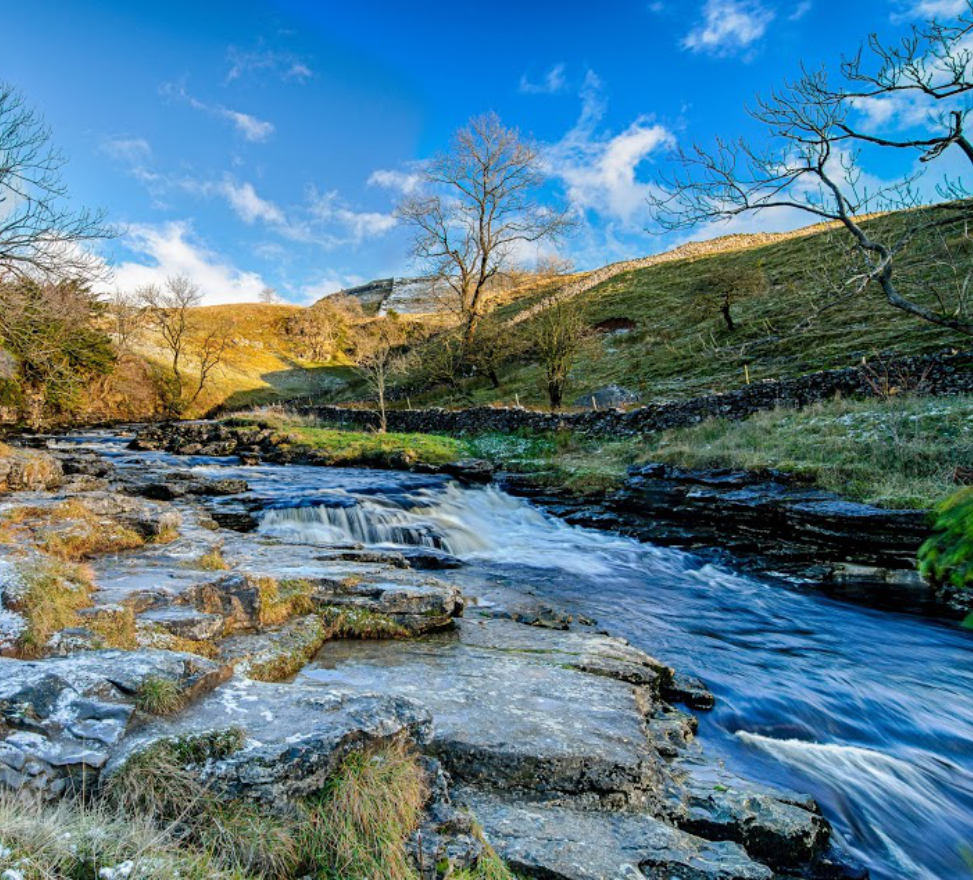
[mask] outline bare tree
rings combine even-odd
[[[569,299],[559,292],[547,298],[543,309],[533,321],[528,331],[531,348],[544,371],[546,389],[551,409],[556,410],[561,409],[565,389],[576,359],[591,337],[591,331],[581,308],[576,299]]]
[[[963,125],[970,104],[938,116],[942,129],[932,138],[898,139],[866,133],[853,123],[861,101],[908,91],[919,92],[938,102],[973,89],[971,56],[964,42],[971,32],[971,16],[965,13],[949,24],[931,23],[897,49],[885,49],[875,37],[868,43],[881,61],[878,70],[867,74],[860,55],[843,65],[844,76],[857,89],[832,86],[825,72],[809,72],[760,100],[750,114],[765,128],[766,142],[719,140],[712,151],[698,146],[676,154],[678,171],[662,181],[661,194],[650,199],[659,226],[665,230],[686,229],[751,213],[777,209],[794,209],[843,228],[853,245],[841,284],[842,296],[855,296],[877,284],[890,305],[916,317],[961,334],[973,336],[973,314],[958,309],[947,280],[931,263],[929,272],[912,272],[907,279],[900,271],[918,240],[946,231],[953,236],[971,218],[971,204],[965,200],[929,208],[916,185],[922,169],[889,184],[868,187],[862,174],[861,149],[913,149],[925,164],[934,161],[953,143],[973,162]],[[896,223],[866,224],[871,214],[894,210],[905,211]],[[946,182],[941,192],[956,195],[956,186]]]
[[[740,302],[765,290],[767,286],[767,279],[762,265],[744,265],[720,263],[713,266],[699,281],[692,291],[695,310],[704,317],[717,313],[721,315],[728,331],[734,332],[737,326],[732,313],[733,306]]]
[[[141,287],[136,293],[146,312],[147,318],[160,335],[169,354],[171,371],[180,393],[182,388],[184,359],[192,330],[191,310],[199,306],[202,300],[202,293],[198,285],[186,276],[170,276],[163,286],[152,284]]]
[[[486,295],[491,281],[501,273],[518,245],[556,239],[570,225],[566,210],[541,205],[538,196],[543,180],[540,158],[535,146],[516,130],[506,128],[495,113],[474,118],[455,135],[450,150],[433,157],[422,171],[423,186],[418,194],[407,198],[398,206],[397,215],[415,229],[414,254],[427,265],[429,272],[451,289],[463,319],[467,341],[474,337],[478,323],[486,310]]]
[[[202,301],[202,293],[198,285],[186,276],[171,276],[162,287],[152,284],[139,288],[137,294],[149,322],[159,334],[169,355],[170,382],[167,391],[167,405],[173,414],[183,413],[197,401],[216,370],[223,362],[225,354],[232,343],[232,321],[220,321],[213,327],[207,327],[200,321],[197,309]],[[186,375],[187,362],[195,366],[195,380]]]
[[[261,291],[259,295],[260,302],[264,304],[282,304],[282,299],[275,289],[266,285]]]
[[[111,333],[117,349],[122,353],[129,353],[133,344],[146,325],[147,316],[137,292],[115,290],[105,301],[106,311],[111,323]]]
[[[11,85],[0,81],[0,282],[30,277],[56,281],[67,279],[90,282],[105,273],[104,264],[86,248],[90,243],[113,236],[104,213],[72,209],[67,202],[68,192],[61,174],[67,159],[51,145],[51,132],[40,117]]]
[[[380,422],[379,429],[383,434],[387,429],[387,412],[386,405],[388,385],[391,378],[405,367],[406,360],[398,351],[404,340],[404,332],[398,322],[385,318],[379,318],[367,325],[360,337],[356,347],[355,370],[364,380],[374,395],[378,405]]]

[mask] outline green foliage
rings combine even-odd
[[[938,584],[948,584],[958,589],[968,589],[973,587],[973,487],[968,487],[957,492],[936,507],[936,516],[933,533],[922,545],[918,554],[919,569],[923,576]]]
[[[3,285],[0,291],[3,307],[0,311],[0,347],[8,354],[8,365],[3,378],[3,396],[20,406],[24,418],[36,426],[47,411],[57,413],[70,411],[80,405],[83,392],[93,377],[110,373],[115,359],[109,338],[96,325],[103,310],[96,297],[84,287],[75,283],[47,284],[29,281]]]

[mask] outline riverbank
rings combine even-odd
[[[808,799],[755,786],[722,768],[694,743],[695,709],[713,705],[703,685],[622,641],[595,632],[596,625],[536,599],[530,590],[482,577],[448,551],[464,546],[415,513],[455,493],[447,476],[270,465],[235,466],[223,460],[132,453],[108,435],[77,447],[59,445],[30,455],[53,458],[62,477],[44,490],[3,496],[0,513],[8,526],[2,599],[10,619],[25,621],[7,642],[1,682],[4,784],[57,799],[82,785],[109,809],[118,795],[181,830],[143,854],[126,834],[100,852],[78,854],[100,870],[162,856],[175,845],[190,877],[200,864],[238,876],[298,876],[313,851],[323,870],[341,842],[329,820],[360,756],[394,774],[386,795],[404,799],[402,785],[420,786],[419,807],[380,836],[378,860],[389,877],[504,876],[483,840],[488,840],[518,873],[583,880],[595,869],[613,877],[635,858],[647,877],[675,872],[717,880],[769,880],[772,869],[805,876],[862,876],[854,867],[838,868],[827,823]],[[30,813],[0,830],[5,868],[46,858],[29,848]],[[84,564],[85,591],[60,583],[78,602],[54,604],[32,577],[43,568],[46,583]],[[216,512],[239,502],[260,515],[257,535],[218,527]],[[306,817],[318,835],[312,848],[290,838],[287,814]],[[343,878],[387,876],[357,858],[341,870]],[[366,810],[365,827],[343,828],[352,846],[375,829]],[[104,535],[137,536],[122,546],[103,541]],[[206,837],[215,815],[222,817],[218,838]],[[242,831],[261,842],[243,848]],[[364,782],[359,795],[377,803]],[[374,546],[392,540],[401,551]]]

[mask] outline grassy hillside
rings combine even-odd
[[[668,261],[618,275],[579,295],[591,325],[622,320],[635,323],[628,332],[603,333],[574,369],[566,398],[570,401],[614,382],[641,394],[643,400],[677,399],[740,387],[747,381],[745,367],[751,381],[792,376],[815,370],[844,366],[887,353],[916,353],[970,345],[970,339],[937,328],[891,307],[876,288],[813,317],[825,299],[824,267],[835,250],[835,233],[823,231],[789,237],[767,244]],[[540,368],[526,357],[508,362],[501,371],[502,388],[493,390],[485,380],[467,380],[461,394],[446,395],[438,388],[413,397],[413,403],[515,402],[541,406],[545,404]],[[739,302],[732,309],[737,329],[730,333],[719,313],[699,314],[692,294],[714,270],[744,269],[761,266],[768,282],[766,289]],[[543,300],[542,292],[500,306],[497,315],[515,325],[517,315]],[[919,241],[905,270],[919,266],[932,243]],[[894,215],[869,221],[883,230],[903,221]],[[958,241],[967,254],[973,254],[969,239]],[[528,328],[530,319],[515,326]]]
[[[231,342],[222,365],[213,375],[211,384],[202,396],[196,410],[203,413],[215,406],[226,405],[234,408],[304,398],[326,396],[342,385],[347,369],[346,363],[320,364],[300,360],[283,330],[287,318],[300,310],[300,306],[263,304],[235,304],[194,309],[194,319],[203,333],[224,323],[232,325]],[[136,352],[151,363],[166,363],[168,355],[158,335],[150,329],[137,342]],[[190,357],[187,370],[190,375],[194,374]]]

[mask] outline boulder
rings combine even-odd
[[[645,813],[612,813],[601,811],[586,811],[538,802],[504,798],[464,787],[454,794],[456,800],[471,811],[483,828],[486,838],[514,872],[550,880],[703,880],[773,880],[774,874],[767,866],[752,860],[741,846],[732,842],[712,842],[674,828]]]

